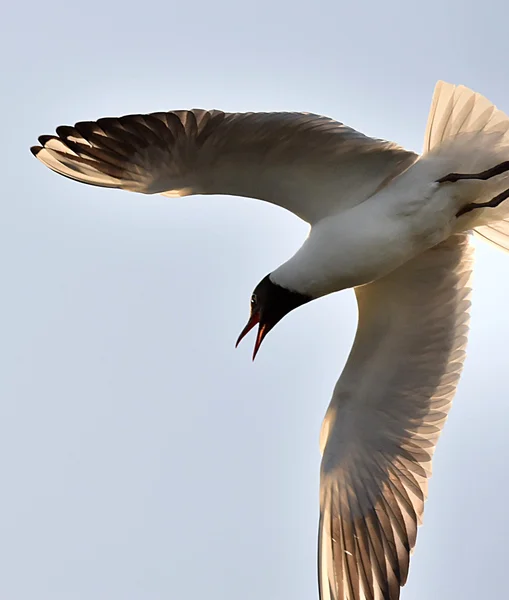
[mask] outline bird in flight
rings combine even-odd
[[[421,522],[434,450],[455,393],[464,361],[468,329],[473,252],[470,239],[472,232],[509,251],[509,118],[484,97],[464,87],[438,81],[432,102],[421,156],[390,142],[368,137],[330,118],[304,113],[228,113],[194,109],[131,115],[58,127],[55,135],[43,135],[31,150],[42,163],[63,176],[91,185],[173,197],[197,194],[225,194],[255,198],[284,207],[311,225],[308,237],[295,255],[260,281],[251,295],[249,319],[237,342],[258,325],[253,359],[269,331],[289,312],[317,298],[347,288],[354,288],[359,308],[358,327],[352,350],[335,388],[322,426],[318,574],[320,600],[397,600],[408,575],[410,555],[416,543],[417,527]]]

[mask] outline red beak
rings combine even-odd
[[[261,313],[257,312],[252,314],[247,324],[240,334],[235,346],[236,348],[241,341],[260,321],[260,314]],[[255,344],[252,359],[254,360],[265,336],[268,331],[267,327],[264,323],[263,325],[259,325],[259,327]]]

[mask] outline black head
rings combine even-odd
[[[259,324],[258,332],[253,353],[253,361],[263,340],[269,331],[286,315],[294,309],[312,300],[312,297],[295,292],[278,285],[271,281],[269,274],[257,285],[251,297],[251,309],[249,321],[237,340],[236,347],[247,333],[257,324]]]

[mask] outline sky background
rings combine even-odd
[[[307,233],[307,226],[282,209],[251,200],[217,196],[180,199],[150,197],[83,186],[53,174],[30,156],[29,147],[60,124],[128,113],[199,107],[234,111],[300,110],[326,114],[374,136],[391,139],[420,152],[432,92],[437,78],[470,86],[509,112],[509,7],[503,2],[428,1],[424,3],[394,2],[184,2],[9,2],[0,21],[2,207],[0,225],[0,600],[316,600],[316,535],[318,512],[319,428],[334,385],[350,349],[356,325],[356,306],[351,290],[316,301],[291,314],[268,337],[255,363],[251,364],[252,336],[236,351],[233,343],[247,319],[250,294],[259,279],[293,254]],[[502,598],[507,584],[509,413],[507,392],[509,319],[509,257],[484,244],[478,247],[469,353],[463,379],[435,457],[429,497],[403,600]]]

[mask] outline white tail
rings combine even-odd
[[[481,95],[463,86],[456,86],[439,80],[435,88],[428,119],[424,143],[424,153],[429,152],[463,134],[476,137],[480,134],[485,138],[485,134],[493,133],[497,134],[497,142],[504,146],[509,145],[509,117],[504,113],[496,108],[491,102]],[[474,232],[484,239],[509,252],[509,209],[506,205],[503,212],[507,218],[501,219],[499,210],[487,209],[483,211],[485,218],[493,217],[499,220],[475,227]],[[488,210],[492,210],[492,216],[487,214]],[[484,151],[479,147],[479,152]]]

